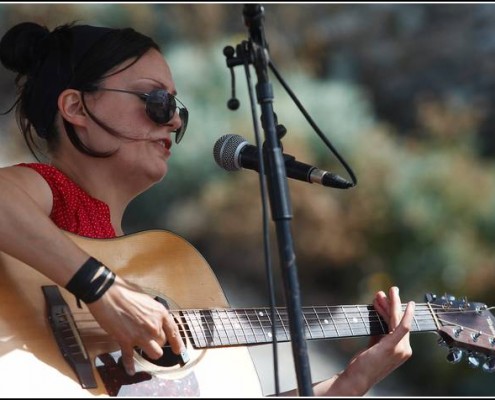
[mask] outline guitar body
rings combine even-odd
[[[54,284],[34,269],[7,255],[0,253],[0,397],[89,397],[109,394],[94,361],[100,356],[117,352],[119,348],[96,323],[84,305],[82,309],[78,308],[74,297],[63,288],[59,288],[76,321],[83,317],[87,322],[78,323],[78,330],[89,358],[96,383],[96,388],[83,388],[74,370],[62,354],[53,334],[47,315],[47,304],[41,287]],[[68,234],[78,245],[94,257],[100,260],[119,275],[141,287],[150,294],[159,296],[167,301],[172,312],[181,308],[222,308],[230,306],[210,266],[192,245],[180,237],[167,231],[148,231],[113,239],[91,239]],[[162,396],[242,397],[256,397],[262,395],[259,379],[247,347],[225,347],[209,349],[195,349],[187,342],[190,361],[183,365],[161,366],[150,363],[137,355],[138,371],[151,372],[161,391],[152,393]],[[147,388],[142,393],[137,385],[133,395],[148,395]]]

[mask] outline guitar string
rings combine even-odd
[[[258,308],[252,309],[243,309],[247,319],[236,317],[238,318],[231,318],[230,314],[237,313],[237,310],[231,309],[193,310],[172,310],[173,313],[182,312],[190,316],[192,313],[199,314],[201,319],[206,318],[202,315],[206,313],[211,315],[214,314],[217,320],[230,321],[249,322],[249,311],[251,311],[251,315],[257,319],[261,326],[263,326],[263,322],[267,322],[267,326],[272,326],[267,312],[265,321],[260,319],[260,310],[263,315],[267,311]],[[354,314],[358,314],[361,320],[371,322],[379,321],[382,319],[376,311],[367,309],[367,313],[371,315],[367,317],[362,317],[362,309],[358,308],[358,312],[354,311],[350,313],[339,313],[339,315],[343,317],[345,325],[358,322]],[[425,309],[426,312],[421,314],[421,309],[418,310],[419,306],[415,313],[416,321],[420,321],[418,318],[425,315],[429,317],[426,321],[432,321],[430,309]],[[322,317],[315,314],[316,318],[307,320],[310,327],[316,320],[320,325],[321,323]],[[278,312],[280,321],[281,321],[283,325],[286,320],[281,316],[288,317],[288,313],[282,309],[282,313]],[[441,314],[458,314],[458,310],[452,312],[443,310]],[[328,312],[329,316],[335,317],[337,313]],[[326,310],[328,308],[323,306],[313,308],[314,311],[318,308],[322,308]],[[471,310],[472,314],[478,312]],[[334,324],[343,323],[338,321]],[[84,313],[84,315],[89,315],[89,313]],[[328,316],[326,312],[324,316]],[[464,311],[465,313],[469,311]]]
[[[359,319],[353,319],[352,321],[346,316],[344,322],[340,321],[332,326],[327,326],[330,330],[330,332],[334,332],[334,328],[338,336],[343,337],[347,335],[338,334],[338,325],[349,327],[351,332],[351,336],[356,336],[352,331],[352,327],[359,327]],[[429,322],[429,326],[431,330],[437,330],[437,325],[435,324],[430,312],[429,310],[427,313],[423,313],[423,316],[427,315],[429,317],[426,319],[420,319],[421,316],[418,312],[415,316],[417,317],[415,321],[419,329],[419,323],[425,321]],[[383,328],[382,321],[381,317],[376,313],[374,318],[366,318],[365,320],[361,318],[361,323],[368,322],[373,323],[380,322],[380,326],[382,329],[381,334],[386,333]],[[188,322],[193,324],[193,326],[200,324],[197,320],[193,321],[189,320]],[[436,317],[441,321],[446,324],[450,323],[448,320]],[[266,320],[267,323],[266,328],[271,328],[271,323],[269,319]],[[365,329],[364,334],[370,334],[372,330],[368,329]],[[262,331],[260,336],[267,336],[266,331]],[[312,327],[310,324],[309,329],[309,336],[311,336],[312,330],[311,332]],[[221,326],[225,332],[229,333],[225,326]],[[222,321],[222,316],[216,320],[220,319],[221,325],[225,325]],[[317,318],[316,321],[321,322],[321,318]],[[322,332],[325,334],[329,333],[327,328],[327,332]],[[448,312],[444,312],[443,314],[448,314]],[[456,313],[452,312],[452,314],[458,314],[456,311]],[[473,329],[470,331],[475,332],[475,330]],[[228,320],[228,315],[223,319],[227,318]],[[316,338],[321,339],[319,336]],[[248,320],[243,322],[249,322]],[[285,323],[282,321],[282,325]],[[210,334],[210,340],[212,337]]]
[[[197,337],[199,333],[190,328],[183,328],[192,324],[193,328],[198,328],[203,333],[199,335],[203,340],[213,341],[218,340],[228,339],[233,332],[236,339],[235,343],[230,340],[223,344],[228,345],[242,344],[242,337],[246,340],[251,338],[271,342],[271,331],[267,332],[266,330],[271,329],[271,322],[269,317],[263,320],[261,319],[259,314],[260,308],[253,309],[243,309],[247,319],[239,317],[238,310],[232,309],[190,310],[172,310],[173,313],[177,312],[186,314],[186,322],[182,329],[183,333],[189,338]],[[350,327],[352,326],[359,331],[360,323],[365,325],[364,333],[357,335],[358,336],[369,336],[371,332],[366,323],[370,326],[379,322],[381,324],[383,321],[376,310],[370,309],[366,306],[361,306],[365,308],[369,316],[364,318],[360,315],[361,322],[355,318],[351,318],[344,312],[345,318],[339,320],[332,317],[332,324],[321,325],[322,318],[308,318],[307,323],[308,339],[312,339],[313,334],[312,329],[313,325],[319,325],[318,331],[322,331],[323,335],[327,335],[334,333],[339,337],[344,337],[349,336],[339,332],[340,327],[342,332],[346,332],[345,326]],[[437,328],[431,314],[430,308],[423,308],[431,305],[433,309],[443,310],[441,315],[458,314],[458,311],[447,311],[442,307],[426,303],[427,305],[418,304],[415,313],[415,320],[417,327],[421,330],[420,324],[427,321],[432,328]],[[101,329],[104,336],[106,334],[93,319],[84,319],[79,316],[90,316],[90,313],[80,312],[75,312],[74,317],[78,316],[79,319],[74,318],[82,337],[99,336],[93,332],[90,336],[86,332],[95,330],[95,327],[79,327],[83,324],[94,323],[97,329]],[[284,317],[288,317],[286,310],[278,309],[282,310],[277,321],[280,328],[284,328],[285,336],[290,341],[290,336],[285,329],[285,325],[289,321]],[[261,327],[257,329],[253,328],[252,320],[255,316]],[[437,313],[437,319],[441,322],[448,325],[452,323],[446,319],[440,317]],[[335,306],[331,307],[319,306],[312,309],[326,309],[344,307],[346,306]],[[212,318],[206,319],[202,314],[205,312],[216,315]],[[235,324],[231,323],[233,319],[228,314],[236,313]],[[478,314],[476,310],[464,310],[463,313],[473,313]],[[209,334],[205,334],[204,329],[205,325],[210,330]],[[385,334],[384,327],[381,325],[382,331],[376,335]],[[332,339],[332,337],[318,337],[315,339]],[[476,329],[466,328],[470,332],[478,332]],[[110,339],[97,343],[112,342],[116,342]],[[359,306],[347,306],[353,309],[357,307],[360,313]],[[305,312],[311,308],[304,307]],[[351,336],[356,336],[352,331],[351,327]],[[482,331],[482,335],[490,335]],[[252,333],[246,333],[246,328]],[[226,320],[230,326],[229,328],[226,324]],[[252,313],[250,318],[248,311]],[[422,318],[427,315],[430,318]],[[225,333],[227,336],[220,336]],[[191,318],[192,314],[196,318]],[[329,313],[329,317],[333,313]]]

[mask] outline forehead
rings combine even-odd
[[[142,56],[139,60],[123,70],[120,70],[133,62],[131,60],[127,61],[116,67],[113,71],[121,71],[106,78],[105,81],[108,83],[124,83],[128,86],[140,81],[154,81],[155,85],[161,86],[171,91],[175,91],[175,85],[173,81],[172,74],[168,64],[161,53],[154,49],[151,49]]]

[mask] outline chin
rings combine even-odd
[[[150,176],[151,179],[153,184],[161,182],[164,179],[168,172],[168,165],[167,167],[166,163],[164,167],[153,172]]]

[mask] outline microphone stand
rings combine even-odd
[[[257,100],[262,110],[262,125],[265,132],[265,142],[263,146],[264,158],[268,165],[266,173],[267,179],[272,216],[276,226],[280,259],[288,314],[292,348],[299,391],[300,396],[312,396],[313,392],[304,328],[304,323],[300,297],[300,291],[290,223],[292,216],[288,186],[284,159],[276,128],[275,116],[273,110],[273,91],[268,75],[268,52],[262,23],[264,11],[262,5],[252,4],[246,4],[243,9],[244,21],[249,30],[250,39],[247,44],[249,61],[253,64],[256,71],[258,82],[256,86]],[[226,64],[231,67],[242,63],[230,53]],[[243,47],[239,44],[237,52],[242,52]]]

